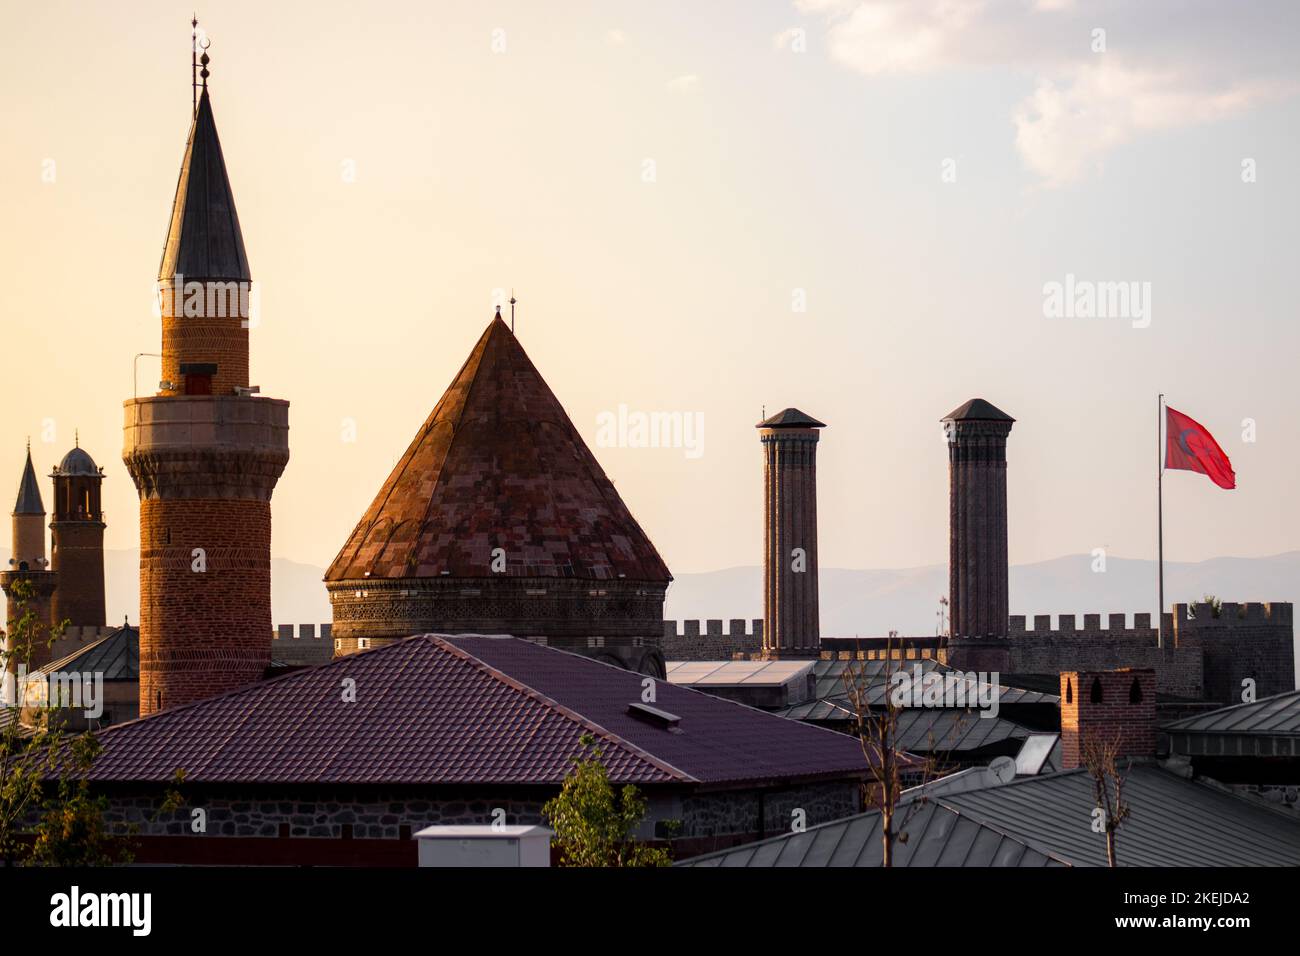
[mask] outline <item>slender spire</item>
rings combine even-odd
[[[26,461],[15,506],[12,515],[44,515],[45,513],[33,464],[30,451],[30,439],[28,439]]]
[[[517,301],[514,295],[514,291],[512,287],[512,294],[509,302],[511,306],[511,332],[514,333],[515,327],[515,305]]]
[[[184,155],[158,277],[160,281],[170,282],[177,273],[196,280],[251,281],[251,275],[230,183],[206,85],[208,55],[201,56],[203,86],[198,92],[197,108]]]
[[[192,120],[197,114],[197,82],[196,78],[197,64],[198,36],[197,26],[198,22],[196,13],[194,12],[192,20],[192,74],[191,78],[192,92]]]

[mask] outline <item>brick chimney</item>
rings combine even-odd
[[[1123,668],[1118,670],[1061,672],[1060,677],[1062,770],[1081,767],[1084,742],[1090,735],[1104,741],[1119,741],[1117,756],[1154,757],[1156,744],[1155,688],[1155,670]]]

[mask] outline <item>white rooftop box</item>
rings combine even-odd
[[[550,863],[550,841],[554,831],[542,826],[434,825],[417,832],[419,867],[548,867]]]

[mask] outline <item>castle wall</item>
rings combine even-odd
[[[1293,608],[1289,603],[1234,603],[1224,601],[1216,617],[1211,606],[1203,603],[1173,605],[1171,639],[1180,652],[1200,652],[1204,656],[1205,698],[1227,705],[1241,703],[1244,681],[1254,681],[1255,699],[1295,690]]]
[[[1057,628],[1051,628],[1051,615],[1035,615],[1032,628],[1027,628],[1025,615],[1011,615],[1008,646],[1012,673],[1055,674],[1064,671],[1102,671],[1123,667],[1150,669],[1155,672],[1156,688],[1160,693],[1199,700],[1203,694],[1203,656],[1198,648],[1158,647],[1158,631],[1151,624],[1151,614],[1134,614],[1133,627],[1128,627],[1126,614],[1108,614],[1103,628],[1101,614],[1085,614],[1080,629],[1075,615],[1059,615]]]
[[[747,659],[763,650],[764,623],[762,619],[752,619],[752,630],[746,631],[745,619],[730,619],[724,632],[722,619],[707,619],[701,631],[701,621],[697,619],[680,621],[664,620],[662,647],[666,661],[723,661],[738,658]]]

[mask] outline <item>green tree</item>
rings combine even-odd
[[[541,812],[556,832],[556,842],[561,851],[561,865],[579,867],[657,867],[670,865],[671,857],[667,850],[636,841],[631,835],[645,817],[646,802],[635,786],[628,784],[617,795],[601,760],[604,751],[596,747],[593,735],[583,735],[581,740],[585,753],[572,758],[574,769],[565,780],[560,794],[545,804]]]
[[[44,801],[42,817],[35,830],[35,839],[28,862],[34,865],[61,866],[99,866],[130,862],[131,856],[126,841],[109,833],[104,820],[108,805],[107,797],[90,793],[87,775],[103,747],[92,733],[87,732],[72,739],[61,754],[62,762],[59,778],[53,793]]]
[[[48,682],[31,679],[37,649],[51,646],[65,625],[52,626],[39,611],[34,583],[19,578],[11,584],[12,614],[0,652],[0,674],[4,677],[5,698],[0,710],[0,854],[5,866],[29,862],[67,862],[75,865],[113,861],[103,821],[104,800],[91,796],[85,776],[100,747],[92,734],[70,738],[63,729],[63,702],[54,698]],[[61,768],[55,787],[47,789],[47,780],[55,767]]]

